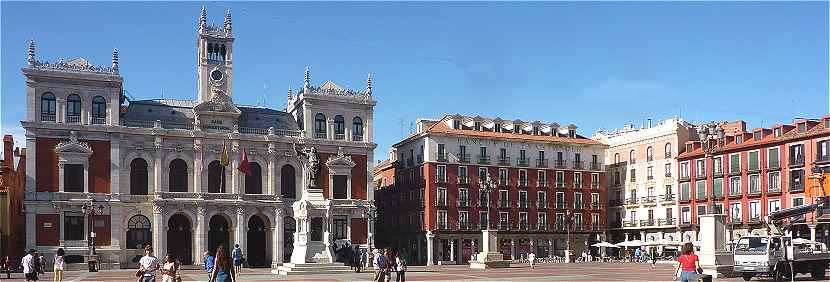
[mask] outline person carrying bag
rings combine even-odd
[[[694,254],[693,247],[692,243],[685,243],[682,248],[681,256],[677,259],[679,263],[676,268],[673,275],[673,280],[678,280],[678,277],[681,282],[686,282],[697,281],[702,273],[702,269],[700,266],[700,262],[698,256]],[[680,273],[678,276],[678,272]]]

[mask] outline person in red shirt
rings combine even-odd
[[[679,263],[676,268],[673,275],[673,279],[676,280],[679,278],[681,282],[688,282],[697,280],[698,273],[700,273],[702,269],[697,255],[693,253],[694,251],[692,243],[685,243],[682,248],[682,253],[678,259]]]

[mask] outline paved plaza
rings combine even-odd
[[[582,264],[542,264],[531,270],[527,264],[514,264],[510,269],[498,269],[482,271],[471,271],[467,265],[422,267],[412,265],[407,275],[407,280],[412,281],[672,281],[673,264],[658,264],[653,268],[648,264],[616,263],[584,263]],[[372,277],[372,273],[367,272],[330,275],[290,276],[281,276],[270,273],[270,269],[245,269],[237,281],[369,281]],[[95,273],[83,272],[70,272],[65,275],[64,281],[136,281],[132,276],[135,270],[114,270]],[[198,270],[184,270],[183,281],[207,281],[207,275],[203,272]],[[41,275],[41,281],[52,281],[52,274]],[[22,281],[22,274],[16,273],[10,281]],[[809,276],[800,276],[795,281],[812,281]],[[727,279],[717,279],[717,281],[744,281],[738,277]],[[772,281],[767,278],[756,278],[751,281]],[[5,274],[0,277],[5,278]]]

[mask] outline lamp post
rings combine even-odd
[[[376,221],[377,217],[377,211],[373,206],[369,206],[365,212],[365,216],[366,216],[369,223],[369,231],[374,231],[374,222]],[[371,252],[373,248],[373,243],[374,239],[373,232],[369,232],[369,237],[371,238],[367,238],[367,241],[368,251]]]
[[[89,233],[86,234],[89,245],[90,250],[88,264],[89,262],[89,272],[97,272],[97,253],[95,247],[95,240],[96,234],[93,230],[94,224],[93,225],[95,215],[102,215],[103,213],[104,206],[102,205],[95,206],[94,201],[90,200],[89,202],[84,203],[81,207],[81,211],[83,215],[89,216],[88,227]],[[58,203],[53,202],[52,207],[57,210],[61,210],[62,206],[57,204]]]
[[[491,177],[489,172],[487,172],[486,177],[481,186],[481,190],[487,197],[487,224],[486,229],[491,229],[492,224],[489,220],[492,214],[490,213],[491,207],[490,201],[491,197],[491,193],[496,187],[495,183]]]
[[[569,210],[566,210],[565,226],[566,230],[566,254],[565,252],[566,263],[570,263],[571,248],[570,247],[570,232],[572,221],[573,215],[572,210],[568,209]]]

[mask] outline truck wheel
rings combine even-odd
[[[743,274],[742,277],[744,281],[750,281],[753,276],[752,274]]]
[[[824,264],[814,264],[811,274],[811,277],[815,280],[821,280],[825,278],[825,271]]]

